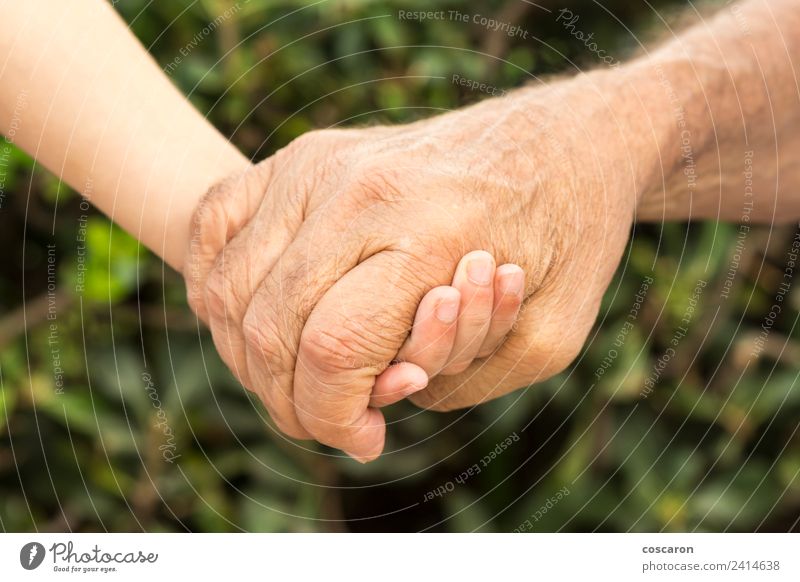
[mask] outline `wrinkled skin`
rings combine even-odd
[[[631,176],[624,171],[624,144],[614,145],[612,124],[589,99],[579,94],[529,90],[405,126],[312,131],[240,176],[233,176],[210,191],[196,212],[186,275],[191,305],[211,329],[219,353],[244,385],[259,395],[281,431],[298,438],[314,438],[364,461],[376,458],[384,447],[385,426],[381,412],[368,404],[375,377],[391,362],[408,334],[417,304],[429,288],[450,283],[459,260],[468,251],[486,249],[501,263],[518,263],[526,272],[525,302],[514,330],[498,350],[455,375],[435,377],[427,388],[410,397],[417,405],[436,410],[450,410],[483,402],[561,372],[578,354],[597,315],[601,298],[626,246],[636,201]]]

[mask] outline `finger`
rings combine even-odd
[[[480,358],[487,357],[499,347],[506,335],[510,332],[515,321],[521,305],[524,291],[524,272],[522,268],[513,264],[508,264],[498,267],[495,273],[494,288],[494,301],[490,326],[482,345],[476,357]]]
[[[537,291],[524,302],[513,328],[514,333],[508,336],[496,351],[487,358],[475,361],[462,373],[451,376],[438,376],[430,381],[426,389],[411,395],[409,399],[420,407],[441,411],[446,411],[477,405],[504,395],[519,388],[544,381],[565,369],[579,354],[586,338],[586,331],[595,319],[600,305],[599,298],[587,298],[576,290],[565,296],[564,287],[554,286]],[[567,311],[563,310],[565,300],[575,307]]]
[[[293,171],[287,171],[287,164],[316,152],[321,144],[330,146],[330,140],[321,139],[318,132],[310,132],[256,167],[236,188],[228,188],[218,196],[212,196],[196,215],[197,223],[223,223],[225,228],[211,228],[205,245],[201,244],[190,269],[194,287],[200,287],[202,296],[199,300],[196,293],[190,293],[190,301],[194,300],[201,318],[208,322],[215,342],[225,362],[245,386],[259,394],[278,425],[287,433],[298,438],[309,437],[294,415],[294,408],[286,399],[286,390],[274,392],[269,371],[261,370],[258,380],[251,377],[244,320],[256,290],[297,235],[306,217],[316,209],[308,191],[313,183]],[[297,348],[294,344],[287,357],[293,361]],[[210,261],[216,248],[225,248]],[[273,373],[281,373],[281,366],[273,366]],[[251,329],[251,336],[266,335]],[[335,136],[328,134],[337,144],[342,142]],[[258,318],[252,318],[251,324],[259,325]],[[234,236],[229,231],[237,229],[241,231]],[[220,229],[227,234],[220,237]],[[291,387],[291,376],[286,383]]]
[[[496,351],[487,358],[474,361],[463,372],[453,375],[440,375],[431,379],[426,389],[412,394],[408,398],[412,403],[423,408],[441,411],[448,411],[482,404],[532,383],[545,380],[547,375],[538,375],[534,369],[544,370],[546,358],[553,352],[528,347],[526,340],[515,333],[507,338]]]
[[[361,251],[361,236],[345,236],[344,227],[336,223],[330,212],[320,212],[306,218],[293,241],[289,244],[261,283],[246,308],[240,327],[243,354],[249,385],[261,387],[264,402],[276,423],[286,432],[296,438],[310,438],[314,436],[299,421],[294,400],[294,376],[301,334],[305,322],[315,305],[336,280],[357,264]]]
[[[274,234],[266,241],[262,241],[258,233],[263,229],[263,221],[254,219],[245,229],[226,246],[209,278],[206,292],[208,309],[209,327],[217,350],[225,363],[244,386],[259,395],[273,420],[280,430],[289,436],[299,439],[311,438],[296,417],[291,399],[286,390],[276,389],[277,370],[263,372],[257,364],[266,360],[264,352],[248,351],[244,319],[266,275],[274,266],[285,247],[290,244],[291,228],[275,229]],[[253,369],[258,369],[259,373],[254,376]],[[260,250],[256,253],[252,252],[253,247]],[[255,357],[256,363],[248,362]]]
[[[396,359],[402,363],[390,367],[377,376],[372,395],[370,406],[380,407],[395,403],[422,389],[427,385],[428,377],[437,374],[446,362],[454,343],[460,300],[460,294],[456,288],[441,285],[428,292],[419,304],[411,333],[397,354]],[[420,383],[422,378],[419,371],[424,372],[424,386]]]
[[[425,388],[428,383],[428,376],[422,368],[412,363],[406,362],[400,362],[384,370],[376,379],[370,399],[369,406],[375,408],[388,406],[406,398],[412,394]]]
[[[437,375],[445,364],[452,350],[456,336],[460,302],[460,292],[453,287],[441,286],[433,289],[427,293],[419,305],[411,333],[397,354],[397,360],[410,362],[424,369],[429,376]]]
[[[435,257],[428,257],[425,269],[420,269],[417,261],[406,252],[385,251],[372,256],[345,275],[322,297],[309,316],[302,333],[294,382],[294,396],[298,417],[305,428],[320,442],[343,450],[363,462],[376,458],[384,447],[385,427],[381,413],[370,406],[370,399],[376,376],[394,359],[411,326],[411,320],[424,293],[439,282],[450,278],[449,259],[437,261]]]
[[[456,335],[452,351],[448,361],[441,373],[448,375],[463,372],[477,355],[489,330],[494,299],[494,291],[493,286],[495,270],[495,264],[492,255],[485,251],[473,251],[464,256],[460,262],[453,279],[453,286],[460,290],[461,303]]]
[[[247,359],[246,340],[243,328],[244,318],[251,301],[262,282],[294,238],[302,223],[302,209],[285,202],[281,197],[267,195],[260,210],[223,247],[207,276],[204,292],[204,306],[207,322],[218,352],[225,363],[244,386],[258,395],[278,427],[289,436],[302,439],[310,437],[296,418],[293,407],[282,402],[271,393],[269,383],[265,383],[262,376],[259,383],[251,377]]]
[[[250,221],[222,250],[208,276],[205,291],[205,302],[208,325],[220,356],[239,381],[250,388],[245,356],[245,343],[242,328],[243,318],[253,297],[266,275],[274,266],[284,250],[290,243],[297,225],[286,222],[282,224],[267,224],[261,213]],[[270,236],[263,236],[269,230]],[[254,253],[254,247],[259,251]]]

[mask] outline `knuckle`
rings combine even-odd
[[[242,321],[242,331],[246,346],[254,352],[259,361],[266,362],[269,367],[269,371],[273,376],[287,371],[287,362],[294,362],[293,350],[282,340],[282,335],[278,330],[270,311],[264,308],[254,300],[248,308]]]
[[[233,174],[210,187],[200,200],[192,213],[188,249],[183,271],[187,286],[187,298],[190,305],[202,318],[205,314],[204,295],[205,280],[215,261],[226,245],[243,227],[256,210],[263,192],[261,184],[265,182],[271,162],[265,161],[255,167],[255,171],[246,171]]]
[[[335,333],[327,329],[317,328],[304,332],[301,341],[301,350],[304,356],[313,364],[315,369],[323,373],[334,373],[367,367],[370,365],[367,361],[372,351],[366,338],[358,332],[353,331],[351,327],[338,327]]]
[[[226,225],[226,210],[224,202],[224,195],[230,186],[223,182],[212,186],[202,197],[192,215],[192,243],[199,244],[200,250],[206,250],[208,244],[213,248],[220,239],[219,233]]]
[[[187,302],[191,310],[203,321],[207,323],[209,315],[208,314],[207,303],[205,295],[205,289],[200,276],[190,275],[185,276],[186,284],[186,292]],[[192,272],[197,268],[192,265],[187,265],[188,270]]]
[[[247,242],[234,241],[226,246],[221,252],[209,274],[206,283],[205,296],[206,308],[212,322],[228,322],[238,328],[240,327],[248,304],[254,297],[259,283],[259,276],[254,266],[255,263]]]
[[[248,174],[242,173],[232,175],[211,186],[198,203],[193,213],[191,221],[192,227],[192,235],[189,249],[195,249],[203,255],[211,253],[216,255],[230,238],[236,234],[248,217],[248,208],[242,208],[241,201],[242,190],[249,190]]]
[[[221,269],[215,269],[209,274],[205,288],[205,306],[212,323],[218,323],[227,321],[229,317],[229,306],[233,299],[228,292],[229,287],[226,275]]]

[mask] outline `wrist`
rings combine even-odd
[[[201,145],[199,150],[187,152],[182,160],[173,160],[171,164],[174,168],[172,177],[159,185],[174,188],[169,196],[162,198],[162,221],[158,230],[161,237],[153,241],[151,248],[163,258],[165,262],[179,272],[184,270],[193,217],[199,204],[208,191],[231,175],[240,174],[251,166],[250,162],[237,150],[226,141],[218,140],[205,146]]]
[[[572,123],[572,134],[583,134],[582,140],[590,144],[590,150],[583,149],[585,157],[590,152],[599,162],[591,167],[602,178],[593,185],[607,191],[614,189],[633,199],[636,220],[658,221],[715,216],[718,212],[719,192],[706,177],[719,174],[717,141],[724,139],[729,145],[737,141],[732,135],[720,135],[719,126],[735,128],[735,122],[728,119],[734,108],[719,97],[711,105],[708,99],[725,94],[727,80],[725,67],[712,61],[701,63],[675,56],[674,51],[661,51],[649,57],[634,61],[618,69],[598,70],[572,78],[551,99],[557,107],[566,110],[566,124]],[[579,144],[573,144],[574,151],[580,152]]]
[[[637,135],[636,155],[645,158],[643,165],[646,170],[641,176],[635,217],[641,221],[659,221],[685,219],[694,216],[713,216],[717,209],[717,199],[711,200],[714,193],[698,189],[699,175],[708,172],[707,165],[715,163],[708,155],[714,148],[714,141],[720,137],[715,134],[715,123],[724,123],[721,118],[711,116],[708,103],[709,96],[718,93],[720,83],[724,83],[724,69],[716,66],[701,68],[704,78],[698,80],[698,65],[688,59],[676,58],[666,54],[658,54],[652,57],[633,62],[624,69],[624,89],[630,96],[626,103],[638,120],[627,131]]]
[[[485,143],[479,148],[486,156],[505,159],[506,173],[519,183],[524,182],[532,197],[546,187],[554,200],[569,199],[574,203],[576,196],[587,205],[600,204],[630,213],[655,182],[660,167],[659,144],[668,141],[669,128],[664,119],[648,120],[645,106],[632,93],[629,86],[634,79],[626,70],[600,70],[540,86],[522,88],[504,97],[488,100],[463,112],[467,115],[479,119],[483,130],[474,131]],[[653,90],[646,82],[637,80],[648,90]],[[645,123],[653,125],[646,131],[642,130]],[[462,125],[469,128],[468,118]]]

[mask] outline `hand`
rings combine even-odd
[[[399,401],[425,388],[431,378],[439,374],[450,375],[463,371],[474,359],[487,356],[498,348],[515,323],[524,290],[524,273],[518,265],[508,264],[495,268],[494,258],[483,250],[466,254],[459,264],[451,286],[436,287],[427,293],[418,306],[411,331],[394,359],[398,362],[377,375],[370,400],[370,407],[382,407]]]
[[[627,144],[613,140],[621,131],[585,89],[565,82],[563,89],[530,90],[406,126],[310,132],[256,167],[212,189],[195,214],[195,235],[186,272],[192,306],[210,323],[217,347],[242,382],[258,392],[282,430],[297,437],[311,436],[365,461],[377,457],[383,448],[385,428],[380,410],[369,406],[373,384],[404,342],[417,305],[428,289],[451,281],[459,258],[473,249],[486,249],[500,261],[519,264],[530,280],[518,328],[495,353],[453,376],[442,376],[412,397],[418,404],[441,410],[478,403],[560,372],[578,353],[594,321],[604,291],[621,257],[632,221],[637,191],[629,186],[640,170],[638,162],[626,159]],[[477,353],[477,346],[462,361],[469,362]]]
[[[377,376],[370,399],[370,407],[383,407],[397,402],[426,387],[430,379],[439,374],[448,375],[460,372],[477,357],[485,357],[497,349],[516,322],[524,290],[524,273],[518,265],[508,264],[495,268],[495,261],[488,252],[476,251],[463,256],[450,286],[440,286],[431,290],[424,296],[417,309],[413,326],[395,358],[395,362]],[[288,429],[298,438],[312,438],[300,426]],[[222,355],[230,364],[235,365],[235,352],[224,350]],[[201,314],[205,320],[209,316],[203,308]],[[231,343],[222,343],[222,347],[229,347]]]

